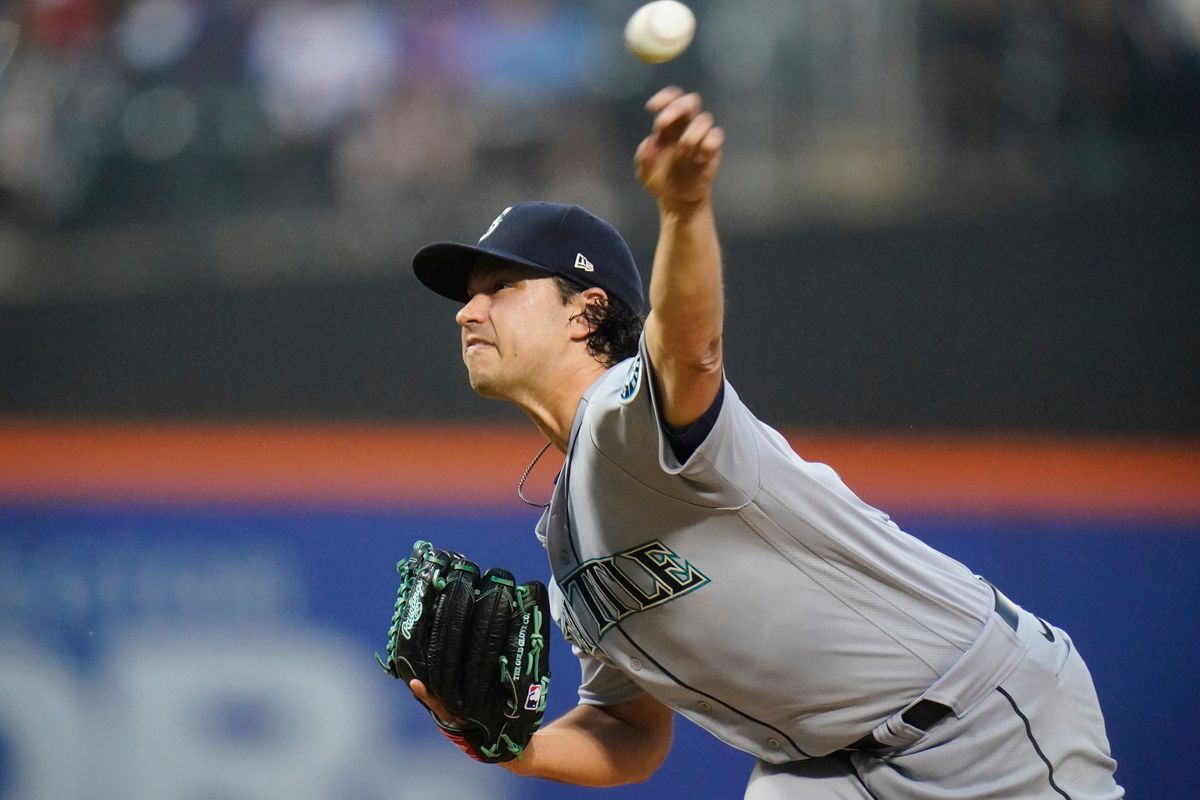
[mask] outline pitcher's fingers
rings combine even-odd
[[[664,105],[656,115],[652,127],[653,132],[659,132],[672,126],[687,123],[702,110],[702,98],[698,93],[692,92],[679,95]]]
[[[645,104],[644,108],[651,114],[656,114],[672,101],[684,94],[683,90],[676,86],[667,86],[655,93]]]
[[[652,170],[655,155],[660,151],[656,141],[653,137],[646,137],[639,145],[635,153],[634,162],[634,172],[637,179],[644,182]]]
[[[694,156],[696,163],[705,163],[711,160],[719,154],[725,140],[725,134],[722,128],[714,126],[708,130],[697,147]]]
[[[688,124],[679,138],[678,144],[681,150],[688,152],[695,151],[714,124],[714,119],[711,113],[705,111],[696,115]]]
[[[701,96],[696,93],[689,93],[681,96],[672,101],[656,115],[652,129],[658,140],[665,143],[677,140],[691,120],[701,111]]]
[[[437,718],[445,722],[453,722],[454,718],[442,703],[430,693],[422,681],[414,679],[409,682],[409,687],[418,701],[431,711]]]

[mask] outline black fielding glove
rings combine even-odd
[[[455,718],[451,720],[434,719],[444,734],[473,759],[489,763],[508,761],[519,756],[543,720],[550,677],[548,593],[540,581],[517,584],[511,573],[494,567],[481,575],[478,565],[458,553],[435,549],[429,542],[417,541],[409,558],[396,564],[401,579],[387,643],[387,660],[376,657],[387,673],[406,682],[418,678]]]

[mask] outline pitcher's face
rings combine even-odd
[[[536,388],[547,367],[566,355],[571,339],[569,328],[573,309],[565,303],[553,278],[537,270],[482,257],[472,270],[466,287],[470,299],[455,316],[461,328],[462,352],[472,387],[483,396],[504,399],[514,399]]]

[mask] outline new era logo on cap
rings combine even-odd
[[[576,269],[580,269],[589,272],[594,272],[594,265],[581,253],[577,253],[574,265]]]

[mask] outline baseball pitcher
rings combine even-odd
[[[553,575],[548,584],[526,583],[421,542],[401,568],[401,585],[383,667],[409,685],[450,738],[472,756],[519,773],[591,787],[642,781],[656,770],[670,749],[676,712],[758,760],[744,795],[750,800],[1035,798],[1105,800],[1122,797],[1091,676],[1067,633],[1025,610],[961,563],[929,547],[857,497],[828,465],[807,462],[745,406],[723,373],[723,275],[711,197],[725,135],[696,95],[671,87],[647,101],[654,124],[635,154],[636,176],[658,202],[660,230],[647,294],[629,249],[614,228],[579,207],[528,201],[503,209],[476,244],[436,243],[414,255],[414,273],[431,290],[457,301],[463,360],[475,391],[519,406],[565,459],[536,531]],[[540,728],[549,678],[546,654],[551,616],[580,660],[579,704]],[[783,317],[777,330],[782,352],[796,344]]]

